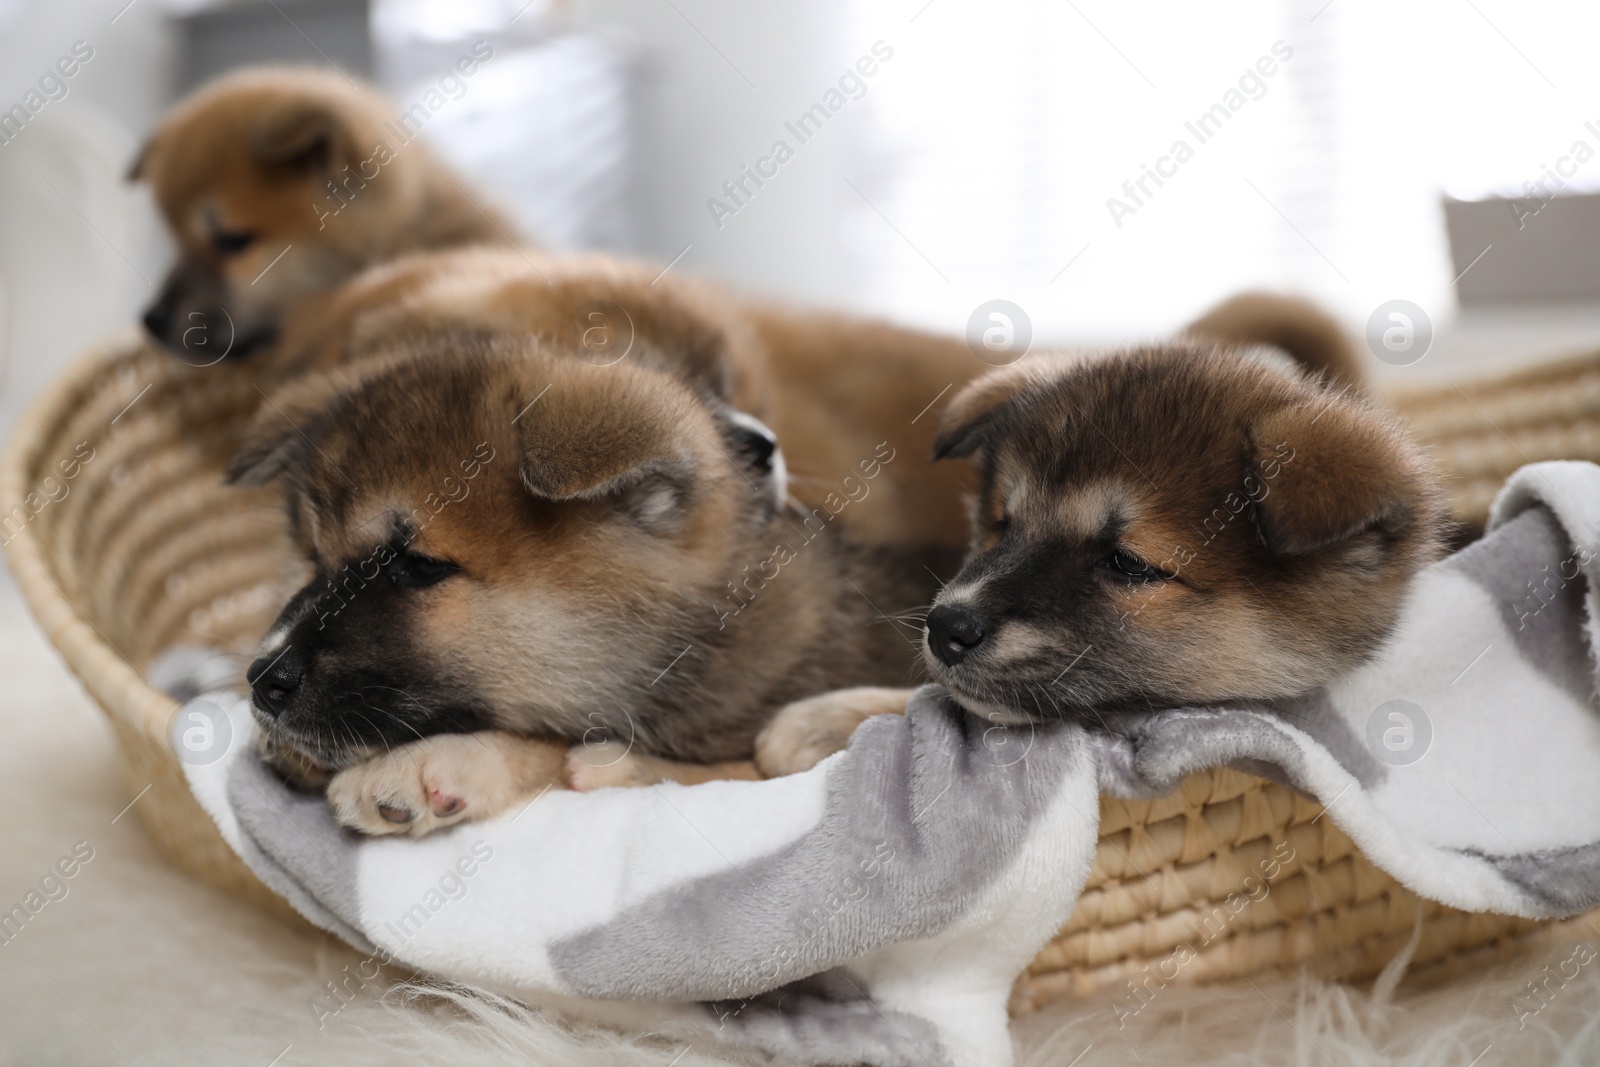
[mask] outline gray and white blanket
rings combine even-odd
[[[578,1005],[647,1002],[660,1019],[703,1018],[721,1038],[809,1064],[1007,1065],[1013,1056],[1005,1004],[1014,979],[1072,912],[1096,851],[1099,794],[1160,795],[1193,770],[1227,764],[1281,779],[1319,800],[1366,856],[1415,892],[1456,907],[1536,917],[1570,916],[1600,903],[1600,711],[1595,704],[1600,525],[1600,467],[1547,462],[1520,470],[1497,500],[1487,537],[1421,575],[1397,633],[1380,659],[1335,686],[1279,707],[1184,708],[1123,718],[1093,732],[1075,723],[1002,729],[971,717],[934,686],[919,692],[908,715],[870,720],[844,752],[790,779],[545,794],[519,811],[420,840],[362,839],[338,828],[321,800],[288,791],[238,743],[213,763],[187,766],[194,792],[248,865],[310,921],[366,952],[463,983]],[[243,699],[214,693],[178,713],[226,717],[238,738],[251,729]]]

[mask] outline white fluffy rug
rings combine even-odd
[[[400,973],[368,982],[331,1018],[314,1008],[358,958],[333,942],[286,928],[167,867],[144,837],[129,803],[110,730],[32,625],[7,578],[0,577],[0,780],[6,784],[0,868],[0,912],[20,902],[79,841],[94,854],[19,934],[0,944],[0,1065],[261,1066],[514,1063],[576,1067],[683,1067],[722,1062],[714,1052],[674,1040],[569,1028],[542,1017],[460,997],[408,996]],[[1571,980],[1551,979],[1578,943],[1551,947],[1444,989],[1380,1000],[1363,991],[1305,980],[1165,990],[1121,1031],[1107,999],[1068,1005],[1022,1020],[1017,1027],[1019,1062],[1030,1067],[1179,1063],[1484,1067],[1499,1064],[1594,1064],[1600,1055],[1600,931],[1582,931],[1590,961]]]

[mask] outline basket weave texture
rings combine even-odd
[[[0,463],[0,519],[8,563],[41,626],[111,721],[126,759],[135,809],[158,848],[177,866],[226,891],[287,916],[294,914],[244,867],[191,796],[167,736],[177,704],[151,686],[141,672],[159,652],[178,643],[198,643],[247,657],[291,591],[292,560],[276,491],[227,488],[219,477],[241,428],[264,398],[250,372],[234,367],[190,368],[128,335],[85,355],[39,399],[18,427]],[[1171,796],[1142,802],[1103,798],[1101,836],[1092,873],[1071,920],[1016,983],[1012,1010],[1023,1013],[1055,999],[1114,988],[1139,998],[1167,983],[1206,980],[1307,966],[1328,978],[1372,976],[1416,935],[1413,972],[1444,974],[1522,948],[1551,926],[1499,915],[1463,913],[1417,897],[1366,861],[1315,803],[1285,787],[1224,768],[1191,775]],[[1480,525],[1499,482],[1525,462],[1551,458],[1600,459],[1600,359],[1599,355],[1540,366],[1500,380],[1388,397],[1451,471],[1458,519]]]

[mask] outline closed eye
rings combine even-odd
[[[225,258],[235,256],[247,250],[256,240],[256,235],[246,231],[220,231],[213,233],[211,240],[214,251],[220,256]]]
[[[1139,584],[1174,580],[1175,575],[1150,564],[1135,554],[1124,549],[1115,549],[1100,560],[1097,565],[1108,572],[1114,577],[1130,584]]]
[[[409,551],[403,551],[398,553],[385,569],[391,581],[398,587],[404,589],[425,588],[439,583],[459,572],[459,566],[452,562]]]

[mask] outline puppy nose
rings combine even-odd
[[[986,632],[982,617],[965,608],[942,605],[934,608],[927,617],[927,642],[931,651],[947,666],[955,666],[964,660],[984,639]]]
[[[292,646],[273,657],[263,656],[256,659],[247,670],[246,679],[252,691],[256,705],[275,717],[282,713],[300,684],[305,672],[305,664],[302,656]]]
[[[153,338],[164,340],[171,321],[171,309],[163,302],[151,306],[145,313],[142,320],[146,329]]]

